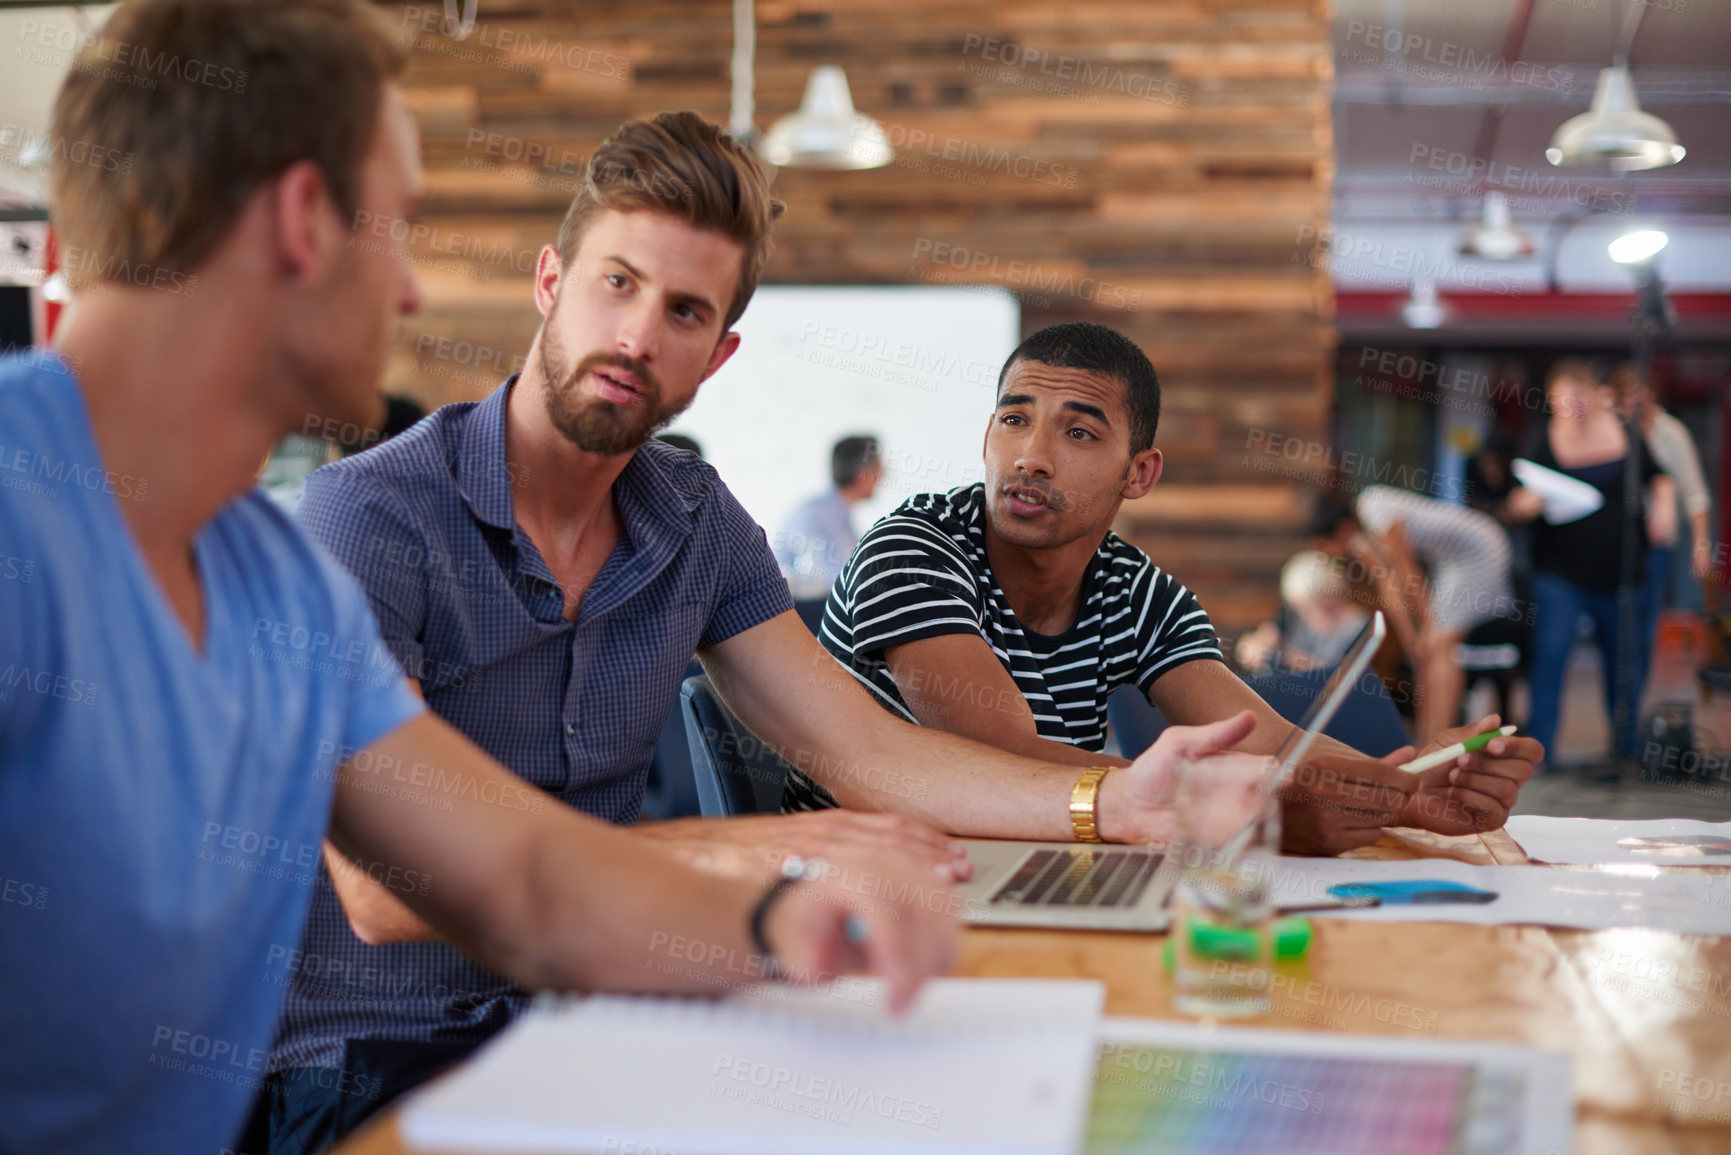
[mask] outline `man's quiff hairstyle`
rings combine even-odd
[[[589,225],[604,211],[630,212],[648,210],[669,213],[698,228],[712,230],[740,244],[744,251],[738,283],[721,328],[726,333],[746,310],[770,254],[772,224],[786,207],[772,197],[763,165],[751,150],[723,129],[689,110],[626,123],[600,145],[588,164],[583,182],[558,232],[556,244],[563,271],[569,269]]]
[[[68,149],[56,149],[52,172],[52,217],[65,250],[83,250],[66,261],[70,283],[132,279],[128,270],[187,272],[198,267],[230,232],[254,191],[300,160],[318,165],[337,210],[350,224],[357,206],[361,167],[380,119],[385,84],[400,74],[408,55],[382,11],[354,0],[127,0],[82,50],[60,89],[53,111],[53,139],[111,150],[131,160],[115,167],[74,163]]]

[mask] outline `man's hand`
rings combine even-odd
[[[631,829],[639,836],[665,843],[665,849],[689,865],[716,873],[753,877],[772,875],[786,856],[823,857],[833,862],[846,852],[895,855],[926,867],[928,873],[945,883],[965,881],[973,873],[962,845],[925,823],[896,814],[859,812],[840,808],[798,814],[749,816],[724,819],[685,819],[645,824]]]
[[[1384,826],[1392,825],[1409,806],[1417,784],[1414,777],[1386,762],[1353,753],[1334,750],[1312,753],[1280,791],[1282,807],[1282,851],[1291,854],[1327,856],[1376,842]]]
[[[1503,827],[1521,787],[1531,776],[1535,765],[1544,757],[1544,747],[1535,739],[1523,736],[1495,737],[1484,748],[1417,775],[1408,775],[1417,785],[1411,802],[1395,823],[1447,835],[1477,834]],[[1442,731],[1419,754],[1439,750],[1501,725],[1500,715],[1492,714],[1469,725]],[[1382,761],[1394,767],[1417,756],[1410,746],[1387,755]]]
[[[892,1014],[905,1012],[924,980],[952,969],[958,952],[961,900],[947,884],[935,879],[923,861],[901,854],[863,846],[842,848],[823,856],[828,867],[823,878],[796,884],[770,908],[763,933],[783,977],[802,986],[828,982],[841,972],[869,970],[885,979]]]
[[[1101,783],[1097,803],[1098,829],[1104,841],[1147,844],[1165,844],[1174,834],[1173,816],[1180,761],[1217,757],[1223,762],[1264,762],[1259,756],[1226,753],[1254,730],[1257,717],[1247,709],[1226,719],[1203,726],[1168,726],[1148,749],[1127,768],[1107,774]]]

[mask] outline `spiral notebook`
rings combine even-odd
[[[481,1152],[677,1152],[681,1155],[856,1155],[884,1152],[973,1155],[1076,1155],[1083,1140],[1104,992],[1097,981],[942,979],[926,983],[914,1008],[901,1020],[890,1019],[877,981],[845,979],[819,991],[759,986],[718,1001],[601,995],[543,1002],[465,1065],[411,1098],[402,1116],[401,1133],[411,1148]]]

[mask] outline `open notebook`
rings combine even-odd
[[[807,1155],[878,1152],[1056,1155],[1080,1151],[1095,1061],[1104,987],[1093,981],[941,979],[926,984],[914,1009],[900,1021],[889,1019],[876,981],[844,979],[821,991],[760,986],[719,1001],[608,996],[545,1001],[462,1068],[411,1098],[402,1118],[402,1137],[414,1148],[501,1152],[677,1152],[681,1155]]]

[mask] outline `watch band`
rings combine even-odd
[[[1071,823],[1077,841],[1095,843],[1102,841],[1098,831],[1097,810],[1098,795],[1101,782],[1112,767],[1098,766],[1085,769],[1073,787],[1069,808]]]

